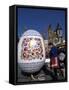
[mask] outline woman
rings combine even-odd
[[[57,78],[57,70],[59,67],[58,52],[58,50],[56,46],[55,46],[51,43],[49,43],[50,55],[50,67],[54,72],[54,80],[58,79]]]

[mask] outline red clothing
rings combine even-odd
[[[50,67],[53,68],[59,68],[59,64],[58,59],[57,57],[52,57],[50,61]]]

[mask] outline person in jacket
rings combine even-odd
[[[50,54],[49,52],[50,58],[50,67],[52,71],[53,69],[54,75],[54,80],[57,80],[57,71],[59,68],[59,62],[58,55],[58,51],[57,47],[52,44],[54,43],[49,43],[48,45],[50,50]]]

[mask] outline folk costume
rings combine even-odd
[[[50,67],[53,68],[59,68],[59,64],[58,55],[58,51],[56,47],[55,46],[51,48],[50,55]]]
[[[59,65],[58,54],[58,49],[54,46],[53,46],[50,51],[50,67],[54,72],[54,78],[52,79],[57,80],[58,76],[57,75],[57,69],[59,69]]]

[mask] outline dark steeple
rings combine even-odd
[[[59,23],[58,23],[56,27],[56,33],[57,31],[58,30],[62,30],[62,29]]]

